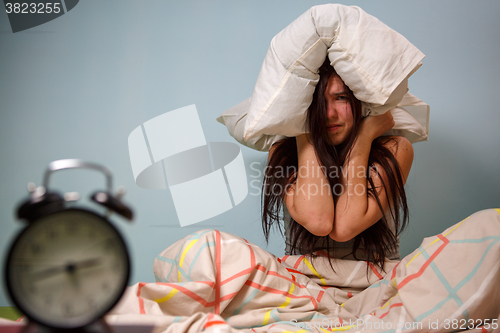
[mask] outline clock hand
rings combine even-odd
[[[45,270],[40,271],[36,272],[32,272],[30,275],[37,277],[37,280],[41,280],[52,277],[53,276],[61,273],[65,271],[66,269],[66,265],[62,265],[60,266],[52,267]]]
[[[89,259],[78,262],[73,264],[74,268],[75,269],[88,268],[92,267],[97,266],[101,263],[101,258],[91,258],[93,259]]]
[[[57,266],[49,268],[48,269],[32,273],[32,275],[36,276],[38,280],[42,280],[59,274],[65,272],[72,274],[78,269],[94,267],[99,265],[102,259],[99,258],[93,258],[74,263],[70,262],[64,265]]]

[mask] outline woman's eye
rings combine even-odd
[[[336,97],[336,100],[339,101],[347,101],[347,97],[344,95],[340,95]]]

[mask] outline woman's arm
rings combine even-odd
[[[377,222],[383,216],[376,199],[372,196],[368,196],[367,191],[368,186],[366,177],[372,141],[394,126],[394,122],[389,111],[385,115],[369,117],[363,119],[356,141],[351,151],[343,171],[346,176],[342,178],[343,192],[339,197],[336,204],[334,225],[329,235],[332,239],[341,242],[348,241]],[[404,183],[405,183],[411,168],[413,157],[413,149],[411,144],[405,137],[393,137],[394,140],[387,140],[384,145],[392,152],[399,165]],[[388,212],[389,204],[383,183],[388,184],[387,176],[381,168],[377,167],[378,175],[374,171],[370,171],[373,178],[375,188],[384,212]]]
[[[308,139],[309,134],[303,134],[296,137],[298,158],[298,165],[297,176],[295,184],[286,191],[285,198],[285,203],[289,211],[292,218],[298,223],[305,227],[311,233],[318,236],[325,236],[330,234],[332,230],[334,217],[334,205],[332,193],[330,185],[316,156],[316,152],[313,146]]]
[[[329,235],[333,239],[341,242],[348,241],[375,223],[382,217],[382,213],[375,198],[367,195],[367,184],[366,173],[372,141],[394,125],[392,117],[389,112],[384,115],[369,117],[363,120],[358,137],[354,145],[347,163],[349,170],[341,170],[348,176],[342,179],[342,193],[334,206],[331,189],[318,160],[313,146],[308,139],[308,134],[296,136],[299,166],[296,183],[287,189],[285,196],[285,204],[292,218],[313,234],[319,236]],[[411,144],[405,137],[393,137],[393,140],[387,140],[385,146],[392,152],[399,164],[404,183],[409,173],[413,159],[413,149]],[[389,204],[381,181],[387,182],[387,177],[382,169],[378,168],[379,175],[372,173],[374,185],[378,190],[379,199],[385,212],[388,210]]]

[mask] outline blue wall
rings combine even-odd
[[[131,245],[134,269],[131,283],[153,281],[152,262],[158,253],[179,238],[197,229],[211,227],[238,234],[259,245],[265,246],[260,224],[259,197],[251,194],[239,205],[226,213],[192,226],[180,228],[169,190],[146,190],[135,185],[128,155],[127,138],[133,129],[153,117],[190,104],[196,104],[207,141],[234,141],[215,119],[222,112],[251,95],[262,61],[272,37],[311,6],[325,2],[296,0],[252,1],[199,1],[122,0],[118,1],[82,1],[72,10],[58,19],[22,32],[12,33],[3,6],[0,15],[0,262],[2,268],[10,239],[23,225],[14,219],[14,208],[26,194],[26,183],[33,181],[40,185],[43,171],[50,161],[65,158],[79,158],[104,164],[114,172],[116,183],[127,187],[126,201],[132,204],[136,212],[134,224],[116,221]],[[423,67],[410,79],[410,91],[431,105],[430,141],[416,144],[414,165],[407,184],[411,213],[411,224],[402,238],[401,252],[406,255],[419,245],[422,238],[436,233],[478,210],[500,206],[500,178],[497,174],[500,161],[500,114],[497,101],[500,84],[500,36],[500,3],[496,0],[473,1],[451,0],[400,1],[396,0],[369,1],[344,2],[358,5],[402,34],[426,54]],[[104,186],[100,175],[84,171],[65,171],[54,177],[54,186],[66,190],[76,190],[85,194]],[[265,163],[265,154],[242,147],[246,165],[256,162]],[[267,250],[282,255],[284,241],[275,234]],[[0,292],[0,306],[10,304],[4,292]],[[247,167],[249,178],[257,173]]]

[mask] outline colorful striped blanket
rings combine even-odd
[[[363,261],[331,259],[321,253],[316,257],[294,256],[277,257],[237,236],[213,230],[205,230],[194,233],[170,246],[155,259],[154,268],[157,283],[140,283],[129,287],[121,302],[107,317],[108,322],[124,324],[154,323],[157,332],[329,332],[349,330],[353,332],[447,332],[455,331],[499,332],[500,318],[500,209],[492,209],[476,213],[434,237],[426,238],[418,249],[400,261],[387,261],[385,273]]]

